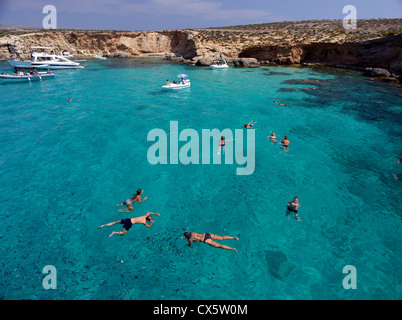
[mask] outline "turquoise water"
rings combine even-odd
[[[368,79],[356,72],[287,67],[216,70],[155,60],[122,59],[91,62],[84,70],[58,70],[55,78],[31,83],[1,82],[0,131],[0,245],[1,257],[0,298],[9,299],[402,299],[401,252],[401,180],[396,180],[393,175],[402,173],[396,162],[402,155],[402,92],[400,88]],[[150,165],[146,153],[153,142],[147,142],[147,133],[156,127],[169,131],[169,121],[179,121],[179,131],[190,127],[200,133],[202,129],[237,129],[252,120],[257,121],[255,135],[255,172],[247,176],[236,175],[237,165]],[[213,248],[201,242],[189,247],[182,235],[187,229],[194,232],[236,236],[241,240],[220,241],[237,249],[239,253]],[[140,216],[150,211],[162,214],[150,229],[135,224],[125,236],[108,237],[111,231],[121,231],[121,225],[96,229],[99,225],[129,217]],[[148,198],[143,204],[135,203],[132,213],[117,213],[116,204],[124,200],[141,187]],[[193,87],[177,92],[163,91],[160,87],[180,73],[189,74]],[[354,265],[357,272],[357,290],[345,290],[342,285],[345,265]],[[53,265],[57,270],[57,289],[45,290],[42,285],[45,265]],[[286,203],[296,195],[300,198],[299,222],[285,217]],[[288,135],[291,149],[287,152],[265,139],[272,129],[281,137]],[[11,71],[6,63],[1,63],[0,72]],[[284,108],[274,104],[273,100],[288,104]]]

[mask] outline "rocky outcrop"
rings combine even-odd
[[[366,75],[379,76],[385,78],[398,76],[402,74],[402,33],[397,35],[392,35],[377,39],[361,42],[336,44],[338,43],[321,43],[301,44],[282,46],[261,46],[249,47],[239,53],[239,57],[253,57],[266,64],[294,64],[317,65],[342,68],[346,68],[365,71],[368,67],[371,72],[367,71]],[[382,70],[379,75],[379,69]]]
[[[220,52],[229,62],[237,67],[248,67],[252,68],[270,64],[292,64],[315,65],[346,68],[361,70],[366,74],[373,77],[395,79],[402,74],[402,33],[397,30],[392,32],[387,32],[388,36],[384,36],[369,40],[344,41],[346,39],[353,39],[351,35],[342,33],[339,28],[334,31],[327,31],[329,35],[334,34],[344,40],[327,42],[324,31],[320,33],[321,41],[317,41],[317,34],[314,30],[310,38],[306,39],[310,31],[302,29],[286,30],[273,30],[253,32],[261,26],[255,26],[251,31],[202,29],[163,31],[143,31],[135,32],[113,31],[49,31],[39,30],[35,32],[31,31],[21,34],[7,32],[0,35],[0,59],[18,58],[29,59],[32,46],[53,46],[56,52],[67,51],[76,56],[84,56],[131,57],[145,55],[159,55],[171,60],[203,66],[209,66]],[[395,19],[387,30],[399,23],[402,19]],[[268,28],[277,28],[274,24]],[[371,34],[364,34],[365,39]],[[310,25],[315,28],[315,23]],[[291,42],[292,36],[295,41]],[[386,70],[381,72],[377,69]]]

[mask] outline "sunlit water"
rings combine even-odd
[[[394,176],[402,173],[402,166],[396,163],[402,155],[402,92],[400,88],[368,79],[355,72],[286,67],[217,70],[171,63],[153,59],[145,60],[121,59],[91,62],[85,69],[56,71],[56,78],[28,83],[7,81],[0,84],[1,103],[0,110],[0,243],[1,257],[0,298],[7,299],[398,299],[402,298],[401,255],[401,181]],[[190,127],[201,135],[202,129],[239,129],[251,120],[255,120],[255,172],[245,176],[236,175],[237,164],[150,165],[146,153],[153,142],[147,142],[148,131],[159,127],[169,133],[169,121],[179,121],[179,131]],[[122,225],[97,229],[99,225],[125,218],[143,215],[149,211],[160,213],[151,229],[135,224],[125,236],[108,237],[111,231],[121,231]],[[182,235],[186,231],[239,237],[239,241],[229,240],[220,242],[237,249],[239,253],[210,247],[202,242],[189,247]],[[117,213],[116,204],[124,200],[141,187],[148,198],[143,204],[135,203],[132,213]],[[178,73],[188,74],[192,82],[191,88],[173,92],[161,89],[168,78],[173,81]],[[345,290],[342,285],[345,265],[354,265],[357,271],[357,289]],[[45,290],[42,285],[45,265],[53,265],[57,271],[57,289]],[[285,216],[286,205],[295,195],[300,198],[299,222]],[[290,139],[290,148],[287,152],[265,138],[272,132]],[[11,67],[2,62],[0,72],[11,72]],[[276,105],[272,100],[287,104],[286,108]]]

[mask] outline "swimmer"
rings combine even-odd
[[[68,102],[72,102],[71,97],[69,97],[68,100]]]
[[[275,101],[272,101],[275,103],[280,106],[286,106],[286,104],[282,104]]]
[[[244,128],[252,128],[252,127],[256,122],[257,124],[257,121],[253,123],[253,121],[249,122],[249,123],[244,125]]]
[[[199,234],[194,232],[188,233],[190,232],[185,232],[184,235],[187,239],[189,243],[189,246],[192,246],[192,243],[197,241],[206,243],[207,244],[216,248],[220,248],[237,252],[238,251],[234,248],[229,247],[225,245],[220,244],[214,241],[215,240],[227,240],[232,239],[239,240],[239,239],[235,237],[225,236],[218,236],[213,234],[207,233]]]
[[[393,175],[395,179],[396,180],[400,180],[400,176],[402,175],[398,174],[393,174]],[[402,158],[400,159],[399,159],[397,163],[398,165],[402,162]]]
[[[133,194],[133,197],[130,199],[128,199],[124,202],[117,204],[116,207],[118,206],[125,205],[127,206],[127,209],[121,209],[117,211],[120,212],[130,212],[134,209],[133,208],[132,204],[136,201],[138,201],[138,203],[140,203],[144,202],[147,198],[146,196],[142,201],[141,199],[141,195],[143,192],[143,190],[138,188],[137,193]]]
[[[158,213],[149,212],[143,216],[134,218],[129,218],[120,220],[103,225],[98,227],[98,229],[100,229],[106,226],[112,226],[116,224],[123,224],[123,230],[120,232],[113,231],[109,236],[109,238],[115,234],[123,236],[134,224],[142,224],[149,228],[151,227],[154,222],[153,218],[150,216],[153,215],[160,216],[160,214]],[[151,222],[148,225],[147,222]]]
[[[236,139],[226,140],[225,140],[224,136],[221,136],[219,149],[218,150],[218,155],[220,155],[221,148],[223,151],[223,155],[225,152],[225,142],[228,141],[233,141]],[[217,140],[218,140],[220,139],[214,138]]]
[[[287,136],[284,136],[284,141],[283,139],[280,143],[282,144],[281,148],[284,148],[287,152],[289,149],[289,145],[290,143]]]
[[[298,216],[298,209],[300,206],[299,202],[299,198],[298,197],[294,197],[294,199],[288,202],[287,207],[286,216],[287,216],[292,213],[295,213],[295,218],[299,221],[301,221]]]
[[[278,141],[277,142],[276,137],[277,137],[274,132],[272,132],[270,136],[267,136],[267,139],[271,139],[272,143],[273,145],[273,143],[277,143]]]

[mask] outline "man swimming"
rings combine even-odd
[[[117,211],[120,212],[130,212],[133,210],[133,206],[132,206],[135,201],[139,201],[137,202],[140,203],[144,202],[147,198],[146,196],[142,201],[141,199],[141,195],[143,192],[143,190],[139,188],[135,194],[133,194],[133,197],[129,199],[127,199],[123,202],[116,205],[117,208],[117,206],[126,205],[127,207],[127,209],[121,209]]]
[[[294,199],[288,202],[287,207],[286,216],[287,216],[292,213],[295,213],[295,217],[299,222],[300,220],[298,216],[298,209],[300,206],[299,202],[299,198],[298,197],[294,197]]]
[[[289,145],[290,143],[287,136],[284,136],[284,141],[283,139],[280,143],[283,145],[280,147],[286,149],[286,152],[289,148]]]
[[[123,229],[121,232],[117,232],[113,231],[109,236],[109,238],[113,235],[115,234],[123,236],[134,224],[142,224],[149,228],[151,227],[154,222],[153,218],[150,216],[153,215],[160,216],[160,214],[158,213],[149,212],[143,216],[138,217],[134,218],[129,218],[120,220],[103,225],[98,227],[98,229],[100,229],[106,226],[112,226],[116,224],[123,224]],[[152,222],[148,225],[147,222]]]
[[[274,103],[280,106],[286,106],[286,104],[279,103],[275,101],[273,101]]]
[[[197,241],[206,243],[207,244],[216,248],[220,248],[237,252],[237,250],[228,246],[220,244],[212,240],[227,240],[232,239],[239,240],[239,239],[235,237],[225,236],[218,236],[213,234],[207,233],[199,234],[194,232],[188,233],[190,232],[185,232],[184,235],[187,239],[189,243],[189,246],[192,246],[192,243]]]

